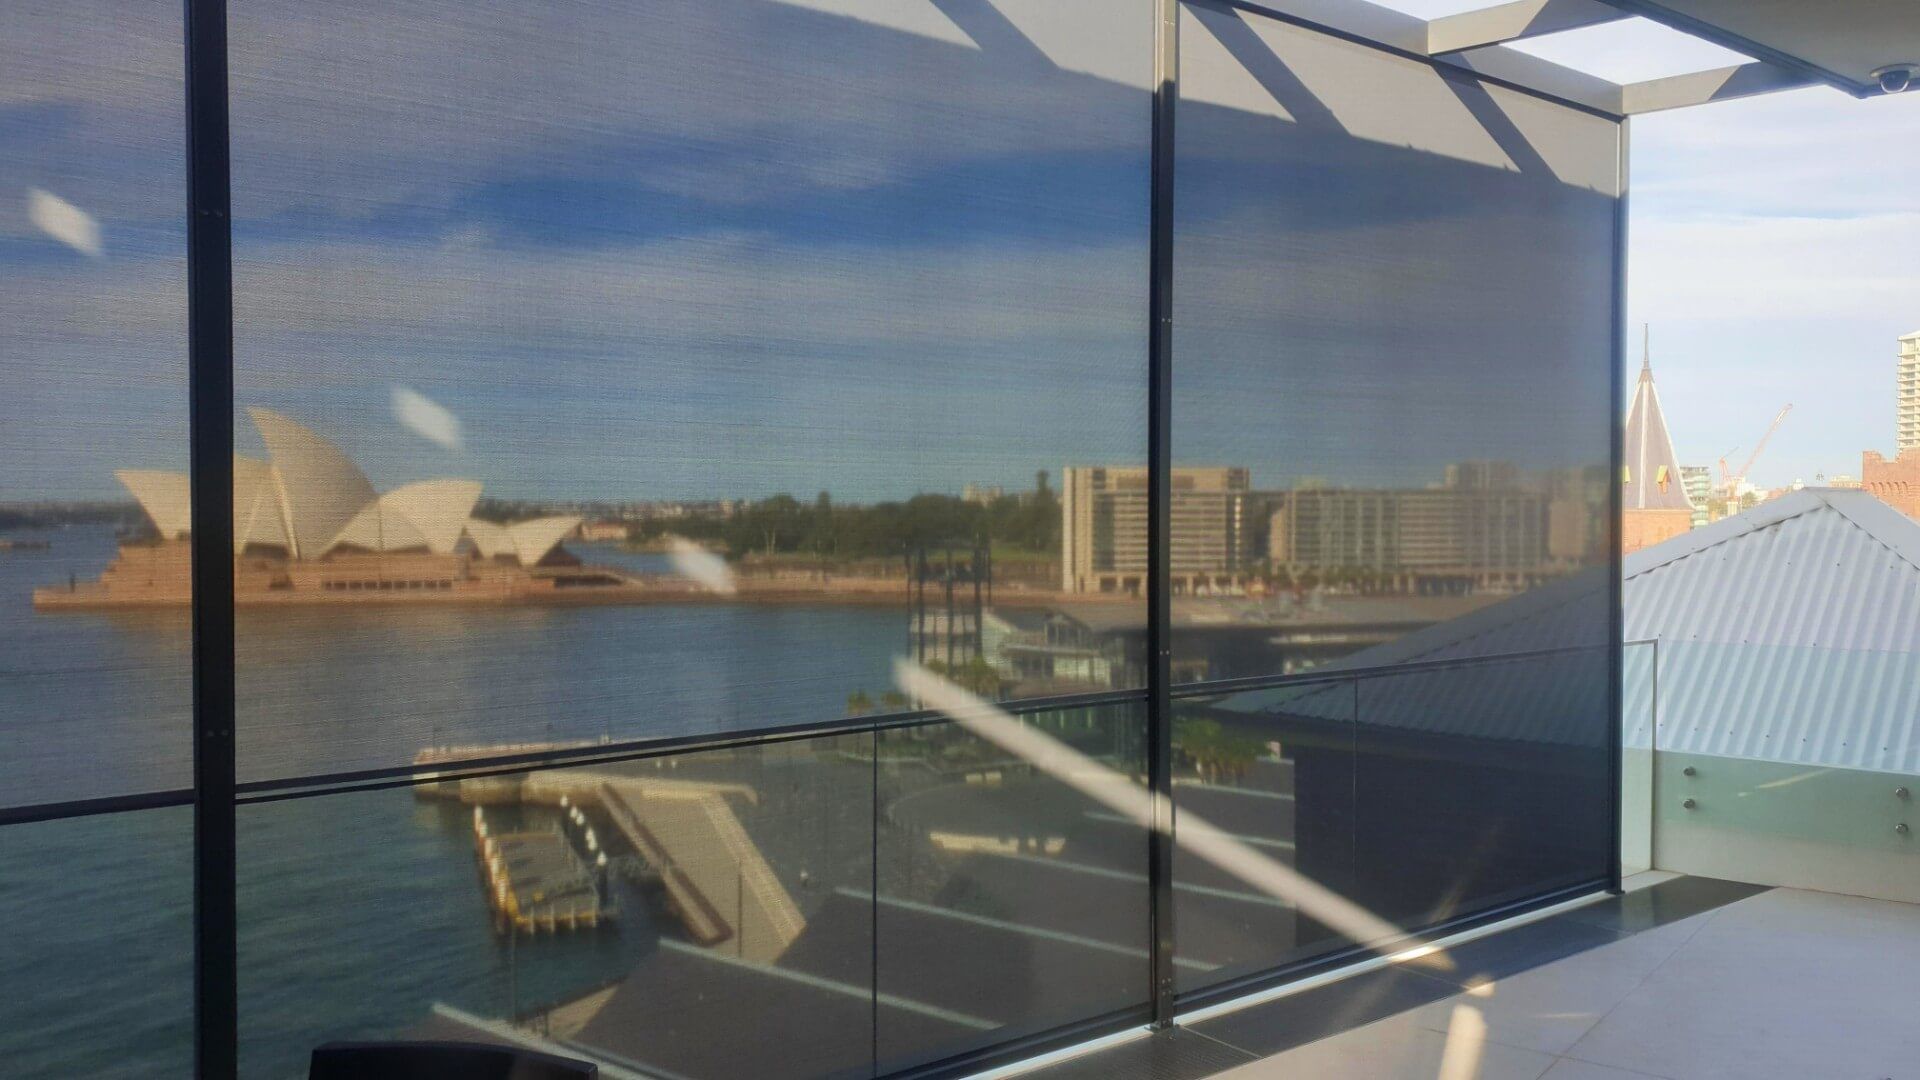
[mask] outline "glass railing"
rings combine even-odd
[[[1625,676],[1627,789],[1623,793],[1624,821],[1639,824],[1623,830],[1622,864],[1641,855],[1653,869],[1920,903],[1920,842],[1915,841],[1915,793],[1920,791],[1920,742],[1913,719],[1920,704],[1920,657],[1873,651],[1664,640],[1627,646]],[[1644,832],[1644,849],[1628,841]]]
[[[1651,639],[1626,642],[1622,649],[1622,747],[1619,869],[1623,877],[1653,869],[1653,772],[1654,756],[1652,735],[1657,722],[1655,674],[1659,643]]]
[[[866,1075],[921,1069],[1148,1017],[1152,967],[1146,702],[1142,696],[1014,705],[988,703],[918,668],[900,686],[921,711],[685,749],[578,750],[562,760],[506,767],[469,757],[393,784],[359,779],[330,790],[251,790],[241,806],[241,1054],[245,1076],[297,1075],[311,1046],[333,1039],[424,1037],[505,1041],[598,1060],[609,1076]],[[1181,688],[1173,714],[1175,976],[1181,993],[1205,992],[1405,941],[1423,932],[1604,885],[1609,869],[1606,649],[1576,648]]]
[[[1607,649],[1592,647],[1416,663],[1363,672],[1306,676],[1246,689],[1182,691],[1174,712],[1176,982],[1186,993],[1265,977],[1547,896],[1604,885],[1611,869]],[[1195,830],[1223,835],[1233,846],[1225,858],[1189,842]]]
[[[1148,992],[1146,825],[1104,812],[1102,803],[957,721],[927,715],[785,740],[503,772],[453,765],[431,782],[261,801],[241,807],[242,1074],[298,1076],[310,1048],[330,1039],[432,1037],[510,1042],[597,1060],[609,1076],[864,1075],[910,1068],[1090,1018],[1145,1008]],[[1009,723],[1071,751],[1087,767],[1142,791],[1144,707],[1138,702],[1023,713]]]

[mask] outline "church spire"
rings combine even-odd
[[[1650,359],[1650,329],[1643,324],[1643,364],[1625,425],[1625,471],[1623,477],[1626,508],[1630,510],[1692,510],[1691,504],[1684,490],[1677,458],[1652,377]]]

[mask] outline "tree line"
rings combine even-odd
[[[859,505],[835,503],[824,490],[809,504],[784,493],[748,504],[727,515],[709,514],[637,523],[628,529],[631,542],[648,542],[668,533],[704,543],[735,559],[751,556],[797,555],[829,560],[847,560],[897,556],[919,547],[936,548],[950,544],[989,544],[996,548],[1057,555],[1060,539],[1060,505],[1042,470],[1032,492],[973,502],[945,494],[920,494],[905,500]]]

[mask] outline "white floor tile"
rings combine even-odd
[[[1914,1023],[1915,972],[1920,970],[1920,907],[1792,890],[1773,890],[1723,908],[1570,1051],[1578,1059],[1687,1080],[1759,1080],[1763,1078],[1850,1077],[1920,1080],[1920,1024]]]
[[[1220,1080],[1298,1080],[1303,1077],[1318,1080],[1538,1080],[1554,1062],[1553,1056],[1472,1037],[1470,1024],[1460,1037],[1434,1031],[1403,1015],[1358,1028],[1221,1074]],[[1450,1055],[1449,1042],[1456,1044]]]
[[[1648,1074],[1635,1072],[1569,1059],[1562,1059],[1545,1073],[1541,1080],[1671,1080],[1671,1078],[1652,1077]]]
[[[1431,1030],[1446,1030],[1455,1003],[1469,1003],[1483,1012],[1491,1040],[1554,1055],[1563,1054],[1700,929],[1709,915],[1702,915],[1628,937],[1608,945],[1476,988],[1475,992],[1414,1010],[1410,1015]]]

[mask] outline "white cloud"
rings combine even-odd
[[[1673,217],[1640,222],[1632,241],[1631,268],[1637,316],[1660,324],[1694,321],[1775,322],[1814,319],[1878,319],[1904,308],[1920,324],[1920,285],[1914,253],[1920,250],[1920,209],[1835,219],[1746,215]]]

